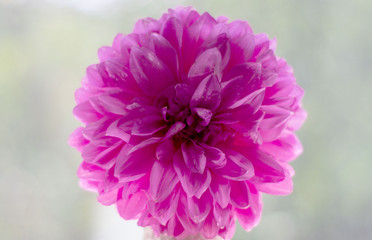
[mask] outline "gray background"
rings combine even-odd
[[[241,1],[158,1],[110,0],[104,1],[44,0],[0,0],[0,191],[0,239],[94,239],[97,229],[95,208],[105,208],[97,203],[94,195],[79,189],[76,169],[81,160],[79,153],[67,145],[67,138],[71,131],[80,124],[72,115],[74,89],[79,87],[87,66],[98,61],[96,54],[98,48],[103,45],[110,45],[117,32],[130,33],[136,19],[149,16],[158,18],[169,7],[180,5],[193,5],[201,12],[208,11],[215,17],[224,15],[232,19],[248,20],[255,32],[265,32],[278,40],[277,54],[285,58],[294,68],[298,83],[306,90],[304,106],[308,112],[308,120],[299,132],[305,151],[292,165],[296,171],[294,192],[289,196],[264,196],[265,205],[261,223],[248,234],[239,227],[233,239],[270,239],[274,240],[309,239],[372,239],[372,142],[372,43],[372,0],[327,0],[297,1],[293,0],[271,1],[263,0]],[[116,228],[101,234],[106,237],[101,239],[130,239],[122,236],[121,220],[106,214],[105,224],[114,222]]]

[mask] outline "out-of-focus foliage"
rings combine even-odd
[[[200,12],[207,11],[215,16],[224,15],[232,19],[248,20],[255,32],[265,32],[278,40],[277,54],[285,58],[293,66],[298,83],[306,90],[304,105],[310,116],[299,134],[305,149],[304,154],[292,164],[296,170],[294,193],[287,197],[264,196],[265,207],[260,225],[248,234],[239,228],[234,239],[269,239],[282,240],[333,239],[372,239],[372,149],[371,145],[372,127],[372,29],[369,24],[371,20],[372,1],[361,0],[349,1],[342,0],[306,1],[285,0],[281,1],[256,0],[204,1],[156,1],[112,0],[108,1],[16,0],[0,0],[0,155],[0,239],[95,239],[97,215],[95,209],[97,205],[93,195],[79,189],[76,170],[80,160],[78,153],[67,145],[68,134],[79,124],[72,116],[74,90],[78,87],[88,65],[97,62],[96,51],[102,45],[109,45],[118,32],[126,33],[130,32],[136,19],[148,16],[157,17],[169,7],[180,5],[194,5]],[[116,223],[118,233],[110,232],[116,239],[125,239],[125,232],[120,232],[120,220],[106,219],[99,222]]]

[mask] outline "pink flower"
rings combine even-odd
[[[276,42],[268,39],[267,34],[254,34],[248,24],[243,21],[228,22],[225,17],[213,18],[207,12],[201,15],[190,8],[177,8],[166,13],[158,20],[149,18],[140,20],[136,23],[133,33],[126,35],[119,34],[115,39],[112,46],[100,48],[98,54],[100,63],[89,66],[81,88],[76,91],[77,104],[73,113],[84,125],[73,132],[69,143],[81,152],[83,161],[78,170],[82,188],[98,192],[98,201],[105,205],[116,204],[120,216],[126,219],[138,219],[138,226],[151,226],[157,234],[167,234],[181,239],[187,236],[200,234],[209,240],[217,235],[230,240],[235,232],[235,218],[248,231],[258,224],[262,210],[261,193],[284,195],[291,193],[293,170],[288,163],[302,152],[301,144],[294,133],[301,125],[307,115],[301,107],[303,91],[297,84],[291,68],[284,59],[278,58],[274,53]]]

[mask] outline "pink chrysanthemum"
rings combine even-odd
[[[98,52],[100,63],[89,66],[81,88],[76,91],[77,104],[73,114],[85,125],[74,131],[70,138],[70,144],[82,152],[83,161],[77,172],[83,188],[98,192],[98,201],[105,205],[116,204],[119,214],[125,219],[138,219],[138,226],[151,226],[157,234],[165,234],[179,238],[200,234],[208,239],[218,236],[230,240],[235,232],[235,219],[248,231],[258,224],[262,210],[261,193],[284,195],[292,191],[292,177],[294,172],[288,163],[301,153],[302,147],[294,132],[300,127],[307,115],[301,107],[303,90],[297,85],[290,66],[282,59],[274,56],[275,40],[269,40],[266,34],[254,34],[248,24],[243,21],[228,22],[226,17],[213,18],[207,12],[201,15],[190,8],[177,8],[166,13],[158,20],[150,18],[140,20],[136,23],[133,33],[126,35],[118,34],[111,47],[102,47]]]

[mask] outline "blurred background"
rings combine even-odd
[[[97,50],[101,45],[110,45],[117,33],[129,33],[137,19],[149,16],[157,18],[169,8],[179,5],[191,5],[201,12],[208,11],[215,17],[224,15],[230,18],[247,20],[256,32],[265,32],[278,40],[277,54],[285,58],[293,66],[298,83],[305,89],[304,107],[308,112],[308,120],[298,133],[304,145],[304,154],[291,164],[296,171],[294,192],[286,197],[264,195],[264,210],[260,225],[248,234],[238,227],[234,240],[242,239],[303,240],[318,239],[359,240],[372,239],[372,111],[372,0],[320,0],[306,1],[284,0],[278,1],[258,0],[192,1],[170,0],[166,1],[130,0],[0,0],[0,191],[0,239],[89,239],[98,240],[141,239],[141,229],[137,228],[135,222],[123,222],[113,208],[101,206],[95,199],[95,195],[79,188],[76,170],[81,160],[79,153],[67,145],[67,137],[80,123],[71,115],[74,104],[74,90],[78,88],[87,66],[98,61]]]

